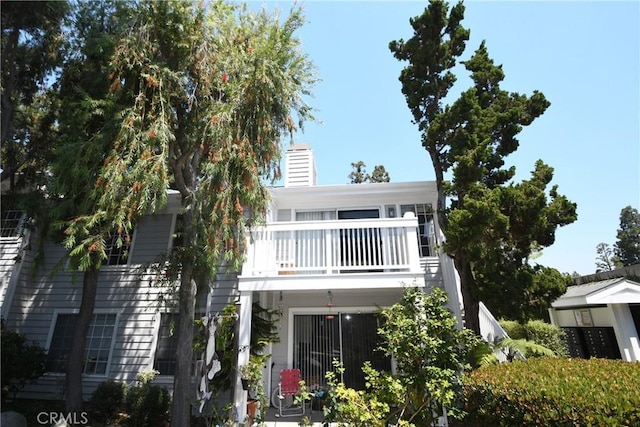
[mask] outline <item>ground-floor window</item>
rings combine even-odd
[[[160,321],[157,344],[154,362],[154,369],[158,371],[160,375],[175,375],[177,343],[176,329],[178,322],[178,314],[170,313],[162,313]]]
[[[83,368],[83,374],[91,374],[106,375],[116,324],[116,314],[102,313],[104,314],[94,314],[87,332]],[[48,372],[65,372],[68,358],[71,349],[75,327],[79,314],[65,314],[59,313],[56,318],[55,325],[48,351]]]
[[[391,370],[391,360],[376,348],[381,344],[377,333],[379,317],[376,313],[335,313],[330,314],[295,315],[293,330],[294,343],[293,366],[301,370],[302,377],[310,387],[317,386],[323,387],[326,383],[325,374],[333,369],[332,360],[337,359],[342,362],[345,370],[342,380],[349,388],[364,389],[365,381],[361,368],[362,364],[366,361],[370,361],[373,367],[379,370]]]
[[[175,375],[176,369],[176,357],[178,336],[177,334],[180,314],[176,313],[161,313],[160,322],[154,360],[154,369],[158,371],[160,375]],[[196,362],[200,354],[194,352],[191,370],[191,376],[195,375]],[[194,337],[201,332],[199,328],[194,325]],[[196,315],[196,318],[203,317],[200,315]]]

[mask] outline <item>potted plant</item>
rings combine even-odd
[[[250,355],[249,363],[239,368],[237,374],[240,378],[244,388],[248,391],[248,401],[247,413],[249,414],[253,407],[268,408],[268,403],[262,382],[262,375],[264,366],[270,355],[264,353],[268,344],[279,340],[277,325],[279,314],[276,310],[272,310],[261,307],[258,303],[254,302],[252,306],[251,334],[249,351]],[[236,319],[231,315],[235,313],[236,308],[233,303],[224,308],[226,316],[217,332],[216,346],[219,350],[223,350],[224,354],[218,356],[221,361],[222,367],[221,371],[213,377],[211,389],[219,392],[229,390],[235,379],[233,361],[233,347]],[[254,400],[262,404],[252,403]]]
[[[261,402],[266,402],[266,396],[262,382],[262,376],[265,362],[269,355],[251,355],[248,364],[241,366],[239,373],[243,387],[248,393],[247,409],[248,425],[252,425]]]
[[[255,393],[260,386],[261,388],[263,365],[264,361],[262,357],[253,355],[251,355],[247,364],[240,367],[239,374],[243,385],[243,389],[248,391],[251,393]]]

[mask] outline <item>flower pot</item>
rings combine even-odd
[[[259,405],[260,402],[257,400],[248,400],[247,403],[247,410],[248,424],[249,426],[253,425]]]

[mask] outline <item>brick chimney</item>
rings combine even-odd
[[[316,168],[312,150],[309,144],[292,144],[285,153],[285,187],[304,187],[316,185]]]

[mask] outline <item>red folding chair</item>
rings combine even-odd
[[[280,381],[278,385],[278,406],[279,411],[278,416],[283,417],[304,415],[306,406],[304,401],[299,402],[295,402],[296,395],[299,393],[300,389],[301,374],[299,369],[283,369],[280,374]]]

